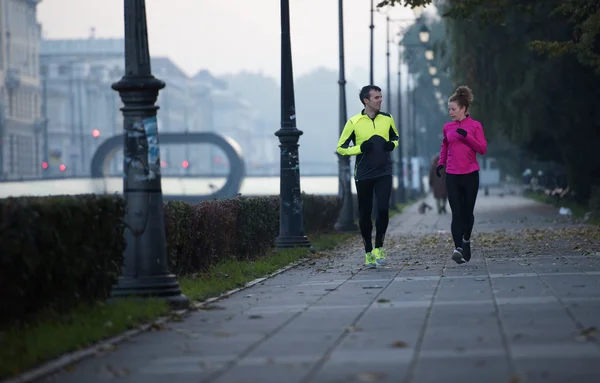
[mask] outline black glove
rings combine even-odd
[[[384,149],[386,152],[390,152],[394,150],[395,146],[393,142],[392,141],[388,141],[384,143]]]
[[[372,150],[373,146],[373,143],[369,141],[365,141],[360,145],[360,149],[362,153],[367,153]]]
[[[441,165],[438,165],[436,169],[436,175],[439,177],[441,177],[441,173],[440,172],[443,168],[445,166]]]
[[[460,128],[456,130],[456,132],[466,138],[467,134],[467,133],[464,129]]]

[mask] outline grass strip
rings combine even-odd
[[[100,302],[93,305],[83,305],[68,314],[58,316],[50,313],[40,314],[38,320],[33,323],[23,326],[0,330],[0,378],[4,379],[18,375],[42,363],[60,356],[86,347],[94,343],[110,338],[168,313],[170,307],[162,300],[145,300],[127,299],[106,303]]]

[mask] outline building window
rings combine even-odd
[[[34,144],[32,136],[17,136],[18,161],[17,166],[18,172],[23,175],[31,176],[35,174],[34,153]]]
[[[34,176],[36,171],[34,153],[34,142],[32,137],[21,135],[10,135],[9,140],[9,148],[8,165],[9,173],[14,176]]]
[[[10,175],[15,173],[15,146],[14,148],[15,143],[15,139],[14,135],[10,135],[9,138],[9,150],[8,167]]]
[[[61,65],[60,65],[58,70],[60,76],[66,76],[70,73],[71,69],[69,65],[65,64]]]

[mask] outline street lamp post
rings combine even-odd
[[[296,126],[296,117],[291,46],[289,14],[289,0],[281,0],[281,128],[274,134],[279,138],[280,144],[280,224],[279,235],[276,239],[276,248],[305,247],[310,247],[310,242],[303,232],[302,204],[300,186],[300,171],[298,146],[299,136],[303,134]]]
[[[354,214],[353,199],[351,185],[351,179],[350,158],[347,156],[338,155],[339,189],[341,193],[342,203],[342,207],[337,221],[333,229],[339,231],[357,231],[357,226],[354,221]],[[339,120],[339,130],[341,135],[347,119],[347,110],[345,88],[346,81],[345,76],[344,34],[343,19],[343,0],[338,0],[339,26]]]
[[[394,207],[398,203],[406,203],[406,187],[404,181],[403,135],[403,121],[402,84],[402,67],[403,63],[402,48],[423,48],[423,45],[404,44],[400,39],[399,46],[398,75],[398,109],[397,127],[399,138],[399,144],[397,150],[398,186],[395,193],[392,193],[391,203]],[[415,19],[393,19],[386,15],[387,47],[386,53],[387,59],[387,85],[388,91],[391,87],[390,60],[390,54],[389,47],[390,43],[389,34],[389,26],[391,22],[411,22]],[[430,31],[424,23],[419,31],[419,39],[421,43],[425,44],[429,41]],[[391,91],[387,101],[388,112],[391,112]],[[417,22],[421,22],[420,13],[418,9],[416,9]],[[407,166],[409,172],[411,168],[410,157]],[[407,122],[410,128],[410,122],[407,114]],[[407,107],[410,107],[410,103],[407,103]],[[406,147],[410,151],[410,145]],[[411,95],[407,91],[407,96]],[[410,176],[408,179],[410,183]]]
[[[369,29],[370,27],[370,84],[373,85],[374,83],[374,11],[375,13],[374,6],[374,0],[371,0],[371,8],[370,12],[371,12],[370,24]]]
[[[407,99],[406,103],[407,133],[406,137],[407,147],[407,168],[408,178],[407,176],[409,193],[410,198],[414,197],[413,196],[413,191],[414,187],[413,182],[413,175],[414,169],[412,160],[414,155],[412,144],[412,140],[413,118],[414,114],[412,112],[413,105],[412,101],[413,93],[411,89],[411,85],[413,85],[413,82],[409,72],[407,75],[407,88],[406,93]]]
[[[400,50],[399,54],[398,71],[398,114],[397,127],[399,138],[399,143],[397,148],[398,156],[398,187],[396,191],[397,196],[396,199],[397,203],[403,204],[406,203],[406,191],[404,182],[403,151],[403,141],[402,136],[403,126],[402,119],[403,121],[402,110],[402,84],[401,80],[402,70],[401,70],[403,63],[402,57],[402,53]]]
[[[402,138],[402,88],[401,84],[402,52],[402,48],[411,49],[425,49],[426,60],[431,61],[433,58],[433,52],[427,44],[429,42],[430,34],[429,30],[424,23],[419,32],[419,39],[422,44],[405,44],[401,39],[399,43],[399,61],[398,84],[399,105],[398,105],[400,117],[398,127],[400,138]],[[408,127],[406,140],[410,142],[411,132],[413,141],[412,145],[407,145],[408,156],[407,171],[408,175],[407,179],[410,189],[415,188],[412,184],[412,175],[413,169],[412,162],[412,158],[416,153],[416,149],[414,145],[416,108],[415,101],[415,97],[416,89],[410,90],[407,81],[407,90],[406,94],[408,98],[407,104],[407,123]],[[398,200],[401,202],[406,200],[406,195],[405,186],[402,179],[402,189],[398,187]],[[403,157],[402,149],[398,154],[400,163],[401,175],[402,175],[403,166],[402,165]],[[400,149],[402,145],[398,145]]]
[[[189,299],[182,294],[178,281],[168,270],[161,184],[159,146],[156,116],[158,108],[155,104],[159,90],[165,87],[164,82],[152,76],[148,44],[146,19],[145,0],[124,0],[125,48],[125,75],[111,87],[119,93],[124,105],[122,109],[124,124],[124,167],[123,194],[126,201],[125,231],[126,247],[124,254],[124,264],[122,276],[112,290],[112,297],[157,297],[165,299],[174,307],[185,307],[189,305]]]
[[[42,77],[42,119],[43,143],[43,147],[42,151],[43,155],[43,162],[48,164],[49,160],[49,144],[48,123],[47,104],[48,96],[47,98],[48,76],[48,69],[46,65],[41,66],[40,74]],[[42,177],[48,177],[48,172],[44,170]]]
[[[416,192],[421,192],[423,184],[421,175],[420,156],[423,154],[419,152],[418,141],[418,133],[417,135],[418,126],[416,102],[417,96],[417,86],[414,86],[412,93],[412,124],[412,136],[413,134],[412,143],[412,151],[413,155],[417,161],[416,167],[417,175],[417,180],[418,184],[414,186]]]
[[[391,20],[388,14],[386,17],[386,63],[387,71],[386,75],[387,103],[387,112],[392,114],[391,76],[390,69],[390,35],[389,33],[390,23]],[[396,194],[397,193],[393,192],[393,186],[390,201],[390,208],[393,210],[397,210],[397,201]],[[399,183],[403,182],[400,180],[402,172],[400,171],[398,174]],[[398,147],[400,147],[401,140],[398,136]],[[392,157],[392,167],[394,165],[393,156]]]

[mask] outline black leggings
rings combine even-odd
[[[389,220],[389,207],[392,185],[392,176],[383,176],[378,178],[356,181],[359,216],[359,225],[366,253],[373,251],[372,240],[372,220],[371,215],[373,208],[373,195],[375,195],[377,206],[376,233],[375,248],[382,247]]]
[[[479,171],[466,174],[452,174],[446,173],[446,183],[449,203],[452,213],[451,231],[455,247],[462,247],[462,238],[469,240],[471,235],[474,223],[474,216],[473,214],[479,187]]]

